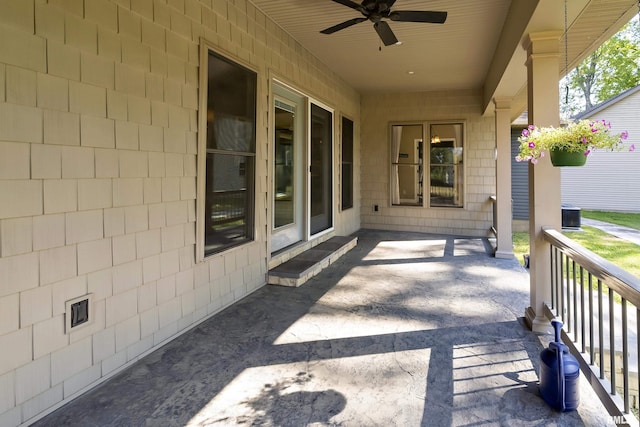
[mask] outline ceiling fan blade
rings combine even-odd
[[[360,18],[355,18],[341,23],[325,29],[320,31],[321,33],[326,34],[331,34],[340,30],[347,28],[351,26],[367,20],[367,18],[362,17]]]
[[[364,14],[363,10],[364,10],[363,6],[350,0],[331,0],[335,2],[351,8],[359,11]]]
[[[374,23],[374,27],[380,38],[386,47],[387,46],[392,45],[397,43],[398,41],[396,37],[391,29],[387,23],[383,21],[378,22]]]
[[[435,23],[441,24],[445,22],[447,17],[447,12],[427,11],[408,11],[394,11],[388,14],[388,18],[393,21],[410,22]]]

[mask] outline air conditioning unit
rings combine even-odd
[[[577,207],[569,205],[562,205],[562,229],[576,230],[581,228],[581,209]]]

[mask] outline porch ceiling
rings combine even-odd
[[[361,15],[356,11],[330,0],[250,0],[261,10],[325,64],[361,93],[449,90],[481,88],[485,91],[485,109],[493,96],[519,96],[522,109],[526,77],[522,39],[530,32],[564,28],[564,3],[560,0],[429,0],[396,0],[393,10],[425,10],[448,11],[446,24],[389,23],[402,45],[383,47],[370,21],[364,22],[330,35],[320,34],[320,30]],[[572,65],[586,56],[638,12],[637,0],[568,0],[569,38],[569,61]]]
[[[329,66],[360,92],[397,92],[402,91],[456,89],[481,86],[486,74],[511,2],[510,0],[462,0],[453,2],[446,0],[397,0],[392,10],[425,10],[448,11],[448,17],[444,24],[433,24],[388,22],[402,45],[384,47],[370,22],[366,21],[330,35],[319,34],[320,30],[350,19],[363,16],[358,12],[329,0],[254,0],[255,4],[323,62]]]

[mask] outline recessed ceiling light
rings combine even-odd
[[[412,75],[416,74],[415,73],[414,71],[407,71],[407,74]]]

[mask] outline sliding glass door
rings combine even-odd
[[[271,250],[276,251],[300,241],[304,239],[305,224],[304,220],[305,204],[305,155],[305,108],[306,102],[302,96],[282,86],[274,84],[273,122],[273,154],[272,224]]]
[[[311,112],[310,153],[310,234],[312,235],[333,227],[333,198],[332,183],[333,165],[332,161],[333,127],[333,113],[313,103],[311,103]]]
[[[333,227],[333,112],[311,101],[303,95],[284,85],[274,81],[273,87],[272,116],[273,148],[271,154],[272,158],[271,237],[271,251],[275,252],[320,233]]]

